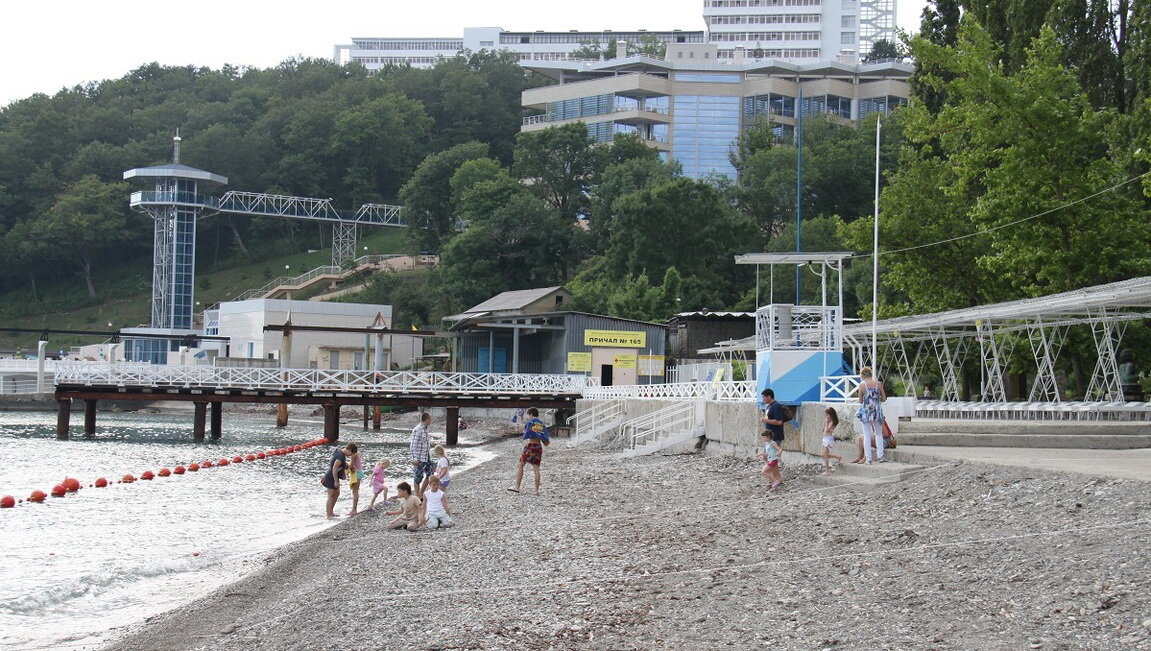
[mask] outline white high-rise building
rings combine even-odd
[[[802,63],[836,61],[851,63],[868,54],[877,40],[884,39],[896,43],[895,22],[895,0],[704,0],[704,19],[707,25],[710,42],[718,46],[720,59],[735,58],[737,45],[742,47],[748,60],[774,59]]]

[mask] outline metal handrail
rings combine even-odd
[[[695,422],[697,418],[698,401],[688,401],[681,403],[677,403],[645,415],[623,424],[622,428],[629,443],[630,448],[634,449],[676,429]]]
[[[611,421],[624,413],[624,401],[619,399],[613,399],[597,403],[589,408],[569,416],[565,422],[569,424],[574,420],[578,422],[572,441],[571,446],[579,445],[582,431],[596,431],[603,423]]]

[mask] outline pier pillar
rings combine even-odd
[[[84,429],[86,437],[95,437],[96,422],[97,404],[97,399],[86,399],[84,400],[85,406]]]
[[[211,440],[217,440],[221,438],[222,428],[222,402],[212,402],[210,405],[210,422]]]
[[[382,412],[382,407],[378,405],[373,406],[372,419],[373,430],[381,430]]]
[[[288,407],[287,403],[280,403],[277,407],[276,427],[281,428],[286,427],[288,423]]]
[[[363,429],[368,429],[370,414],[371,405],[365,404],[363,407],[363,420],[362,418],[363,425]]]
[[[207,402],[197,401],[193,403],[194,405],[194,417],[193,436],[196,441],[201,442],[205,437],[205,427],[207,406]]]
[[[458,442],[459,406],[449,406],[445,408],[446,414],[445,418],[446,424],[445,428],[446,444],[452,447],[456,446]]]
[[[330,403],[323,405],[324,413],[324,434],[326,439],[330,442],[338,441],[339,437],[339,405]]]
[[[70,398],[57,398],[58,407],[57,434],[58,439],[65,440],[69,438],[70,417],[71,407],[71,402]]]

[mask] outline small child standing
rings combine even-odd
[[[445,450],[442,445],[436,445],[433,450],[433,453],[436,458],[436,467],[434,476],[439,479],[439,485],[442,490],[447,490],[451,480],[450,464],[446,456]]]
[[[374,510],[374,505],[377,498],[383,493],[382,501],[387,501],[389,491],[386,478],[386,471],[390,464],[390,460],[385,458],[377,462],[373,470],[372,481],[373,498],[367,510]]]
[[[761,440],[765,445],[765,451],[756,455],[761,459],[764,460],[765,464],[762,470],[762,474],[772,482],[770,489],[775,490],[779,488],[783,483],[782,475],[778,467],[781,450],[778,443],[774,441],[769,430],[764,430],[761,434]]]
[[[423,501],[420,497],[413,495],[411,486],[406,482],[401,482],[397,487],[397,495],[399,499],[399,509],[394,511],[388,511],[384,514],[398,516],[386,525],[388,529],[401,529],[405,528],[410,531],[415,531],[419,529],[422,519],[422,505]]]
[[[442,489],[440,480],[434,475],[430,478],[428,487],[424,494],[424,514],[421,525],[430,528],[447,528],[454,524],[452,517],[447,495]]]
[[[838,414],[834,408],[828,407],[825,411],[825,421],[822,439],[822,455],[824,466],[824,470],[823,475],[829,475],[832,471],[829,460],[831,457],[836,460],[837,467],[842,464],[842,457],[838,455],[832,454],[832,448],[834,444],[834,431],[838,424]]]

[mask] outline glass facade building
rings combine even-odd
[[[912,65],[896,61],[868,64],[790,64],[717,58],[718,47],[712,44],[670,46],[665,59],[637,56],[598,62],[541,62],[527,66],[536,73],[552,78],[557,84],[524,91],[522,104],[541,113],[524,119],[522,131],[532,131],[572,122],[582,122],[595,142],[608,142],[620,133],[636,133],[666,158],[679,162],[686,177],[700,179],[719,176],[734,178],[737,174],[730,161],[732,147],[744,129],[769,122],[779,138],[793,132],[799,110],[805,116],[826,114],[843,121],[857,120],[877,112],[885,114],[907,102]]]

